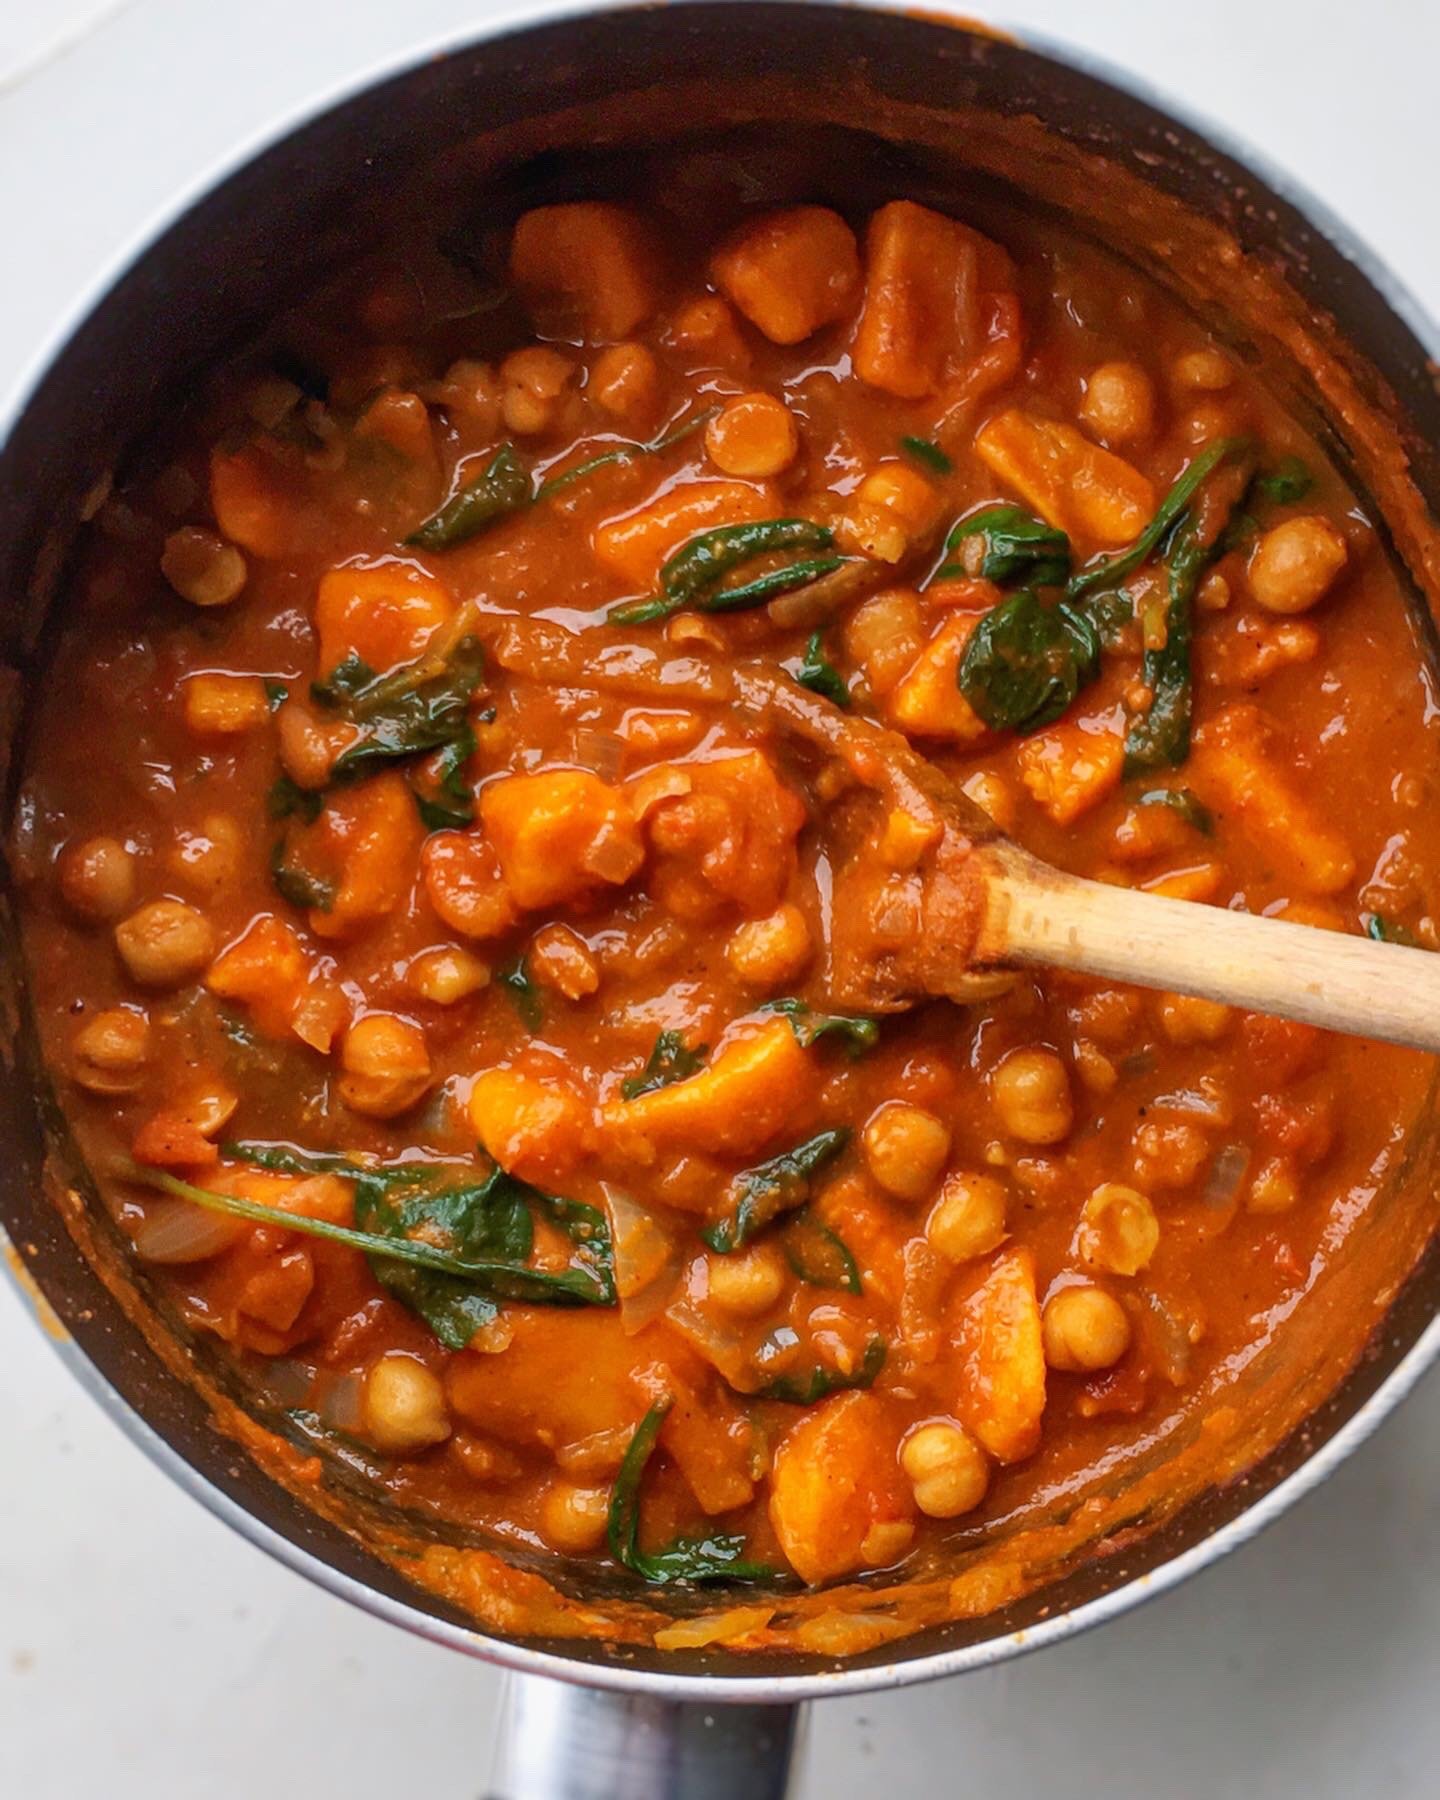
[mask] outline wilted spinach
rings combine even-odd
[[[702,1241],[719,1254],[729,1254],[742,1248],[781,1215],[799,1208],[809,1200],[813,1175],[842,1151],[851,1136],[847,1129],[840,1128],[823,1131],[798,1146],[738,1175],[731,1186],[736,1198],[728,1215],[701,1230]]]
[[[763,1004],[758,1011],[786,1017],[800,1046],[807,1049],[820,1039],[831,1036],[841,1043],[850,1059],[856,1060],[876,1047],[880,1034],[879,1021],[868,1016],[824,1013],[814,1010],[799,997],[787,996]]]
[[[858,1296],[863,1292],[863,1285],[855,1258],[841,1236],[829,1226],[815,1217],[808,1208],[796,1215],[783,1230],[782,1245],[789,1266],[799,1279],[813,1286],[842,1290]]]
[[[783,1401],[802,1406],[812,1405],[832,1392],[870,1387],[881,1372],[887,1359],[888,1347],[884,1339],[877,1336],[870,1339],[860,1363],[848,1375],[836,1369],[818,1365],[782,1376],[754,1391],[756,1397]]]
[[[976,565],[972,567],[963,559],[946,562],[937,572],[936,580],[970,574],[1001,584],[1017,581],[1036,586],[1064,584],[1070,573],[1070,546],[1067,534],[1011,504],[985,507],[954,525],[945,542],[948,556],[977,538],[984,549]]]
[[[958,686],[972,709],[990,728],[1032,732],[1058,719],[1100,672],[1100,643],[1094,627],[1082,609],[1063,601],[1047,608],[1029,589],[1021,589],[982,618],[967,644],[957,672]]]
[[[848,709],[851,703],[849,689],[841,673],[827,658],[824,651],[822,633],[817,630],[808,640],[802,661],[795,673],[795,679],[802,686],[828,699],[843,709]]]
[[[621,1085],[621,1095],[627,1100],[632,1100],[644,1094],[693,1076],[702,1069],[708,1054],[708,1045],[697,1045],[693,1050],[686,1046],[682,1034],[671,1028],[659,1032],[643,1070],[636,1075],[626,1078]]]

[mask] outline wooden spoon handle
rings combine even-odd
[[[1205,998],[1329,1029],[1430,1051],[1440,1051],[1440,954],[1103,884],[1063,873],[1005,842],[978,851],[987,866],[987,908],[974,960],[981,965],[1040,965]]]

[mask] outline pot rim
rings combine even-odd
[[[1440,1353],[1440,1315],[1432,1319],[1401,1359],[1351,1416],[1284,1478],[1212,1534],[1156,1567],[1077,1607],[977,1643],[859,1666],[793,1675],[687,1674],[595,1662],[511,1641],[441,1618],[380,1592],[300,1546],[217,1488],[121,1395],[71,1335],[47,1322],[47,1302],[0,1224],[0,1264],[77,1380],[142,1451],[185,1492],[250,1543],[329,1593],[414,1634],[510,1670],[627,1694],[648,1694],[673,1702],[780,1704],[882,1691],[977,1670],[1079,1635],[1178,1585],[1251,1540],[1333,1473],[1405,1399]],[[464,26],[371,62],[218,157],[155,210],[80,293],[0,403],[0,453],[68,343],[120,282],[183,217],[221,185],[293,134],[380,83],[410,75],[434,60],[598,14],[647,11],[651,0],[576,0],[555,8],[513,4],[484,30]],[[998,35],[1150,108],[1235,163],[1303,217],[1349,261],[1434,362],[1440,362],[1440,325],[1369,243],[1305,185],[1241,137],[1108,59],[1047,34],[998,24],[976,27],[966,18],[920,14],[922,21],[982,37]],[[815,12],[837,6],[863,13],[918,17],[902,0],[782,0]],[[703,10],[707,0],[682,0]]]

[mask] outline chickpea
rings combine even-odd
[[[1147,438],[1155,430],[1156,404],[1153,383],[1144,369],[1135,362],[1117,361],[1103,364],[1092,371],[1087,381],[1079,415],[1081,423],[1093,434],[1109,443],[1124,443]]]
[[[303,702],[290,700],[283,703],[276,715],[279,754],[282,768],[299,787],[309,790],[322,788],[328,780],[332,764],[354,738],[354,728],[344,722],[320,720]]]
[[[541,1503],[540,1530],[551,1548],[562,1553],[579,1554],[596,1549],[604,1540],[607,1528],[610,1499],[610,1489],[599,1486],[581,1486],[563,1481],[555,1481],[546,1492]]]
[[[204,899],[216,900],[236,879],[244,852],[243,836],[238,822],[233,816],[216,814],[205,817],[199,829],[181,832],[166,856],[166,866],[172,874]]]
[[[804,914],[794,904],[785,903],[764,918],[745,921],[733,933],[726,947],[727,962],[740,979],[760,987],[783,985],[799,975],[809,962],[812,952],[811,936]]]
[[[479,439],[496,436],[500,426],[502,388],[496,371],[491,364],[470,358],[461,358],[449,365],[440,381],[433,384],[421,384],[419,390],[423,399],[443,406],[448,413],[462,418]]]
[[[416,1104],[428,1088],[432,1073],[424,1032],[414,1023],[390,1014],[369,1013],[354,1024],[347,1033],[340,1053],[343,1072],[339,1084],[340,1098],[354,1111],[378,1118],[393,1118]]]
[[[449,1437],[451,1429],[441,1380],[419,1360],[402,1352],[387,1352],[371,1365],[364,1379],[361,1402],[361,1417],[367,1437],[380,1451],[396,1454],[414,1453],[440,1443]]]
[[[206,529],[187,525],[171,533],[166,540],[161,558],[161,571],[174,591],[192,604],[203,607],[225,605],[234,600],[244,588],[248,573],[244,557],[238,548]]]
[[[952,1422],[936,1422],[920,1426],[905,1439],[900,1452],[901,1466],[912,1484],[915,1502],[920,1511],[933,1518],[952,1518],[975,1509],[983,1501],[989,1482],[989,1461],[969,1433]]]
[[[924,476],[901,462],[882,464],[861,481],[836,531],[843,548],[892,565],[902,560],[914,542],[925,535],[935,523],[941,502],[938,492]]]
[[[1232,1017],[1232,1010],[1224,1004],[1189,996],[1166,994],[1161,999],[1159,1009],[1162,1028],[1171,1042],[1183,1046],[1220,1041],[1229,1028]]]
[[[1088,1266],[1119,1275],[1133,1276],[1148,1266],[1159,1244],[1160,1226],[1150,1200],[1136,1189],[1109,1182],[1094,1189],[1083,1210],[1078,1240],[1079,1253]]]
[[[884,1567],[896,1561],[908,1551],[915,1537],[915,1525],[911,1519],[891,1519],[874,1522],[867,1528],[860,1545],[860,1555],[863,1566],[870,1568]]]
[[[850,618],[845,631],[846,649],[852,660],[863,668],[872,691],[880,697],[890,692],[910,667],[925,642],[919,595],[911,588],[893,588],[882,591],[863,603]]]
[[[1291,518],[1265,532],[1253,550],[1246,573],[1254,600],[1267,612],[1288,615],[1304,612],[1319,602],[1344,569],[1349,556],[1345,540],[1330,522],[1317,514]]]
[[[72,911],[83,919],[101,924],[119,918],[133,903],[136,884],[135,855],[118,840],[108,836],[98,836],[66,844],[56,863],[61,896]]]
[[[1172,365],[1171,376],[1177,387],[1198,392],[1220,392],[1231,386],[1234,380],[1234,368],[1228,359],[1217,350],[1207,348],[1181,354]]]
[[[1069,1133],[1073,1123],[1073,1107],[1068,1074],[1063,1062],[1052,1051],[1034,1049],[1011,1052],[991,1075],[992,1098],[1002,1126],[1010,1136],[1026,1143],[1044,1145],[1058,1143]]]
[[[406,971],[407,986],[421,998],[442,1006],[454,1005],[484,988],[490,980],[490,968],[480,958],[461,948],[445,948],[423,952],[411,962]]]
[[[1068,1287],[1051,1297],[1043,1309],[1042,1330],[1045,1357],[1049,1367],[1066,1372],[1094,1372],[1112,1367],[1127,1351],[1132,1337],[1130,1319],[1119,1301],[1100,1287],[1086,1284]]]
[[[1198,1125],[1179,1119],[1151,1118],[1137,1127],[1132,1141],[1133,1167],[1136,1178],[1148,1187],[1174,1191],[1185,1187],[1195,1180],[1209,1155],[1209,1139]]]
[[[590,374],[586,392],[602,410],[632,425],[647,423],[654,418],[662,394],[660,371],[653,353],[642,344],[627,342],[610,346],[598,354]]]
[[[777,475],[793,462],[799,450],[799,432],[792,414],[782,401],[766,393],[752,393],[729,400],[706,428],[705,443],[710,460],[724,473],[739,477],[765,478]]]
[[[724,1310],[746,1318],[766,1312],[779,1300],[785,1285],[785,1273],[778,1256],[768,1248],[758,1247],[737,1255],[711,1256],[707,1259],[707,1290],[709,1299]]]
[[[529,966],[533,977],[573,1002],[596,992],[600,982],[599,966],[588,944],[571,927],[557,922],[545,927],[534,936],[529,954]]]
[[[1119,1072],[1114,1062],[1094,1043],[1086,1039],[1077,1039],[1073,1049],[1073,1063],[1082,1083],[1088,1092],[1101,1097],[1110,1093],[1118,1084]]]
[[[116,946],[131,978],[139,985],[158,989],[179,987],[199,975],[213,957],[215,948],[214,933],[204,915],[189,905],[170,899],[159,899],[139,909],[121,921],[114,929]]]
[[[901,1200],[918,1201],[927,1195],[938,1180],[950,1151],[951,1135],[948,1127],[936,1116],[922,1108],[903,1101],[887,1101],[872,1113],[862,1132],[862,1147],[871,1175],[886,1192]]]
[[[500,375],[503,383],[502,414],[506,427],[517,434],[532,435],[545,432],[556,422],[562,398],[575,376],[575,365],[571,359],[545,346],[535,346],[510,354],[500,366]]]
[[[150,1028],[144,1013],[116,1008],[101,1012],[79,1029],[72,1042],[75,1080],[90,1092],[107,1095],[119,1095],[134,1092],[142,1080],[149,1049]]]
[[[939,1197],[926,1222],[926,1237],[932,1247],[950,1262],[960,1264],[991,1252],[1006,1238],[1007,1192],[1002,1182],[990,1175],[957,1171],[946,1177]]]

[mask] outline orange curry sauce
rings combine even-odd
[[[1077,1485],[1267,1339],[1366,1206],[1424,1095],[1427,1060],[1174,996],[1029,975],[993,1000],[859,1017],[833,982],[831,831],[847,781],[765,734],[732,699],[726,671],[738,662],[789,672],[912,740],[1020,841],[1063,868],[1196,901],[1435,944],[1434,709],[1398,585],[1361,508],[1299,428],[1189,317],[1103,254],[1019,221],[1004,243],[901,199],[852,222],[817,206],[743,215],[702,243],[677,220],[594,202],[529,211],[481,275],[419,244],[352,274],[223,378],[96,513],[35,727],[16,836],[34,1000],[66,1111],[120,1229],[186,1321],[223,1339],[250,1385],[305,1432],[332,1434],[409,1508],[568,1555],[629,1559],[638,1580],[720,1574],[737,1561],[818,1583],[907,1560]],[[1211,449],[1218,461],[1176,527],[1087,614],[1099,658],[1047,639],[1055,706],[985,723],[1014,647],[971,663],[972,634],[1028,582],[1052,626],[1063,580],[1136,541],[1176,480]],[[470,1277],[285,1226],[287,1214],[484,1265]],[[1195,729],[1126,759],[1177,665]],[[894,818],[895,906],[876,901],[858,929],[902,935],[917,846]],[[1194,653],[1172,657],[1184,534],[1204,547],[1188,590]],[[186,1187],[279,1209],[281,1222],[196,1205]],[[745,539],[722,528],[808,521]],[[736,611],[726,595],[776,575]]]

